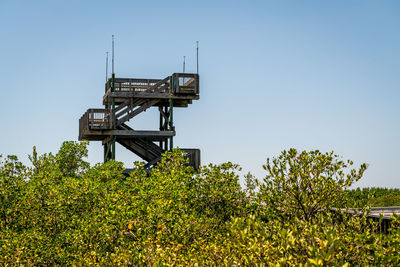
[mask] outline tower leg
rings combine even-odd
[[[116,142],[114,135],[113,138],[112,136],[108,142],[104,144],[104,162],[106,162],[110,160],[115,160],[115,140]]]
[[[160,118],[160,122],[159,127],[160,131],[174,131],[173,120],[173,105],[172,100],[170,100],[170,104],[162,107],[159,107]],[[160,145],[163,151],[172,150],[173,146],[173,137],[169,137],[169,138],[163,141],[159,141]]]
[[[170,99],[169,108],[169,113],[168,111],[169,117],[169,129],[170,131],[174,131],[175,129],[173,123],[173,101],[174,100]],[[172,151],[173,147],[173,136],[171,136],[169,141],[169,146],[170,144],[169,150]]]

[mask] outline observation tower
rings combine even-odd
[[[199,100],[199,75],[194,73],[175,73],[162,79],[126,78],[116,78],[113,70],[112,76],[106,81],[103,102],[104,108],[88,109],[79,120],[79,140],[101,141],[104,148],[104,161],[115,159],[116,153],[115,145],[118,143],[146,161],[145,169],[149,170],[160,160],[163,152],[170,150],[174,147],[173,138],[176,134],[173,117],[174,108],[185,108],[195,100]],[[159,109],[159,131],[133,129],[127,125],[128,121],[132,120],[141,113],[151,108]],[[200,149],[180,149],[185,152],[189,159],[189,164],[197,170],[200,164]]]

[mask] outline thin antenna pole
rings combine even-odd
[[[109,52],[106,52],[106,83],[108,79],[108,60],[109,62],[108,57]]]
[[[112,73],[114,74],[115,73],[114,70],[114,35],[112,35]]]
[[[185,56],[183,56],[183,73],[185,73]],[[183,76],[183,86],[185,83],[185,79]]]
[[[197,75],[199,72],[199,52],[198,54],[199,48],[199,41],[196,41],[197,47],[196,48],[196,52],[197,66]]]

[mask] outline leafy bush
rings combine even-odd
[[[278,216],[284,220],[288,220],[288,218],[300,218],[309,222],[318,213],[324,211],[329,211],[333,207],[343,206],[345,201],[343,191],[361,178],[366,168],[366,164],[362,164],[358,172],[354,169],[349,170],[346,174],[346,169],[354,163],[350,161],[345,162],[332,152],[324,154],[317,150],[308,152],[306,151],[299,153],[294,148],[287,151],[283,151],[279,157],[271,159],[267,159],[267,164],[262,167],[268,172],[261,187],[261,196],[267,207],[268,213]]]
[[[298,153],[292,150],[267,163],[267,177],[264,182],[259,182],[250,174],[246,175],[247,188],[241,188],[237,171],[241,168],[233,163],[203,166],[197,174],[187,163],[181,151],[166,152],[157,167],[148,175],[143,169],[143,163],[137,163],[128,177],[122,176],[123,167],[122,163],[111,161],[104,164],[97,164],[91,168],[83,159],[87,154],[86,143],[66,142],[56,155],[46,154],[38,156],[35,148],[31,160],[34,167],[27,168],[14,156],[4,157],[0,163],[0,262],[6,265],[156,265],[251,265],[255,264],[290,265],[399,265],[400,238],[399,219],[394,220],[392,231],[388,235],[376,234],[365,216],[358,217],[328,212],[327,208],[341,202],[344,197],[343,189],[353,181],[359,179],[365,167],[358,172],[351,170],[345,177],[338,173],[347,165],[330,154],[322,154],[315,151]],[[301,196],[303,206],[314,210],[309,217],[289,206],[294,202],[290,197],[288,189]],[[330,197],[330,202],[321,199],[321,195]],[[317,208],[313,209],[315,200],[320,200]],[[303,187],[296,188],[294,177],[298,179],[298,185]],[[287,203],[286,210],[282,203]]]

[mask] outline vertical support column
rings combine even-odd
[[[116,155],[115,147],[116,137],[114,136],[112,137],[111,150],[111,159],[115,160],[115,153]]]
[[[108,160],[108,143],[104,144],[103,146],[104,154],[103,152],[104,163],[108,161],[107,158]]]
[[[162,106],[160,106],[158,107],[159,111],[159,115],[160,117],[159,124],[159,130],[162,131],[163,131],[163,115]],[[163,141],[159,141],[159,148],[160,146],[163,150]]]
[[[162,106],[159,107],[160,119],[159,126],[159,130],[162,131],[174,131],[173,118],[173,103],[171,98],[168,105]],[[164,141],[160,141],[159,144],[162,150],[166,151],[167,150],[172,150],[173,146],[173,137],[170,137]]]
[[[174,75],[173,74],[170,78],[169,95],[170,93],[169,103],[168,122],[168,130],[170,131],[174,131],[173,118],[173,102],[172,95],[175,89],[179,82],[177,79],[178,78]],[[173,137],[172,135],[169,139],[169,150],[172,151],[173,147]]]
[[[115,136],[111,136],[106,144],[104,144],[104,162],[106,162],[112,159],[115,160],[116,148],[115,149],[116,138]],[[115,107],[115,101],[114,97],[109,96],[107,102],[106,109],[108,109],[110,113],[110,117],[112,128],[115,128],[116,123],[115,120],[115,116],[113,116],[114,111]],[[111,81],[111,92],[114,92],[115,84],[115,74],[113,71]]]
[[[113,159],[114,161],[115,157],[115,147],[116,137],[114,136],[112,136],[107,143],[104,144],[104,162],[106,162]]]
[[[175,129],[173,123],[173,101],[170,97],[169,104],[169,129],[170,131],[174,131]],[[169,150],[172,151],[173,147],[173,136],[171,136],[169,142]]]
[[[164,105],[166,106],[160,106],[159,108],[160,118],[160,122],[159,127],[160,131],[167,131],[171,130],[171,110],[169,105]],[[169,138],[167,139],[159,142],[161,149],[165,151],[169,149],[168,143],[169,144],[171,144],[171,138]]]
[[[114,97],[112,97],[111,110],[110,114],[111,114],[112,126],[113,130],[116,126],[116,123],[114,113],[115,105],[115,101]],[[115,160],[115,136],[113,136],[111,141],[112,155],[111,154],[113,160]],[[115,88],[115,75],[114,70],[113,68],[112,79],[112,87],[111,91],[114,92]]]

